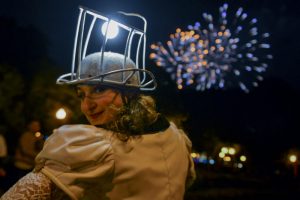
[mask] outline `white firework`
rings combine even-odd
[[[265,33],[259,34],[256,18],[249,18],[241,7],[230,18],[228,15],[228,4],[225,4],[219,8],[219,17],[216,21],[211,14],[203,13],[204,24],[197,22],[193,25],[189,25],[188,30],[183,31],[178,27],[175,33],[170,35],[170,39],[167,43],[167,49],[160,42],[156,44],[152,44],[151,48],[154,52],[150,54],[150,58],[154,60],[157,65],[163,67],[167,72],[171,74],[171,78],[177,82],[178,89],[193,87],[197,90],[202,90],[213,88],[221,88],[238,86],[247,93],[252,86],[257,87],[259,81],[263,81],[263,74],[268,67],[268,62],[273,56],[269,53],[270,45],[267,41],[270,35],[269,33]]]

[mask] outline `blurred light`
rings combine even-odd
[[[228,151],[230,155],[234,155],[236,152],[236,150],[232,147],[230,147]]]
[[[198,153],[198,159],[200,163],[202,163],[207,164],[208,160],[207,161],[207,156],[204,154],[199,155]]]
[[[219,156],[220,158],[224,158],[225,157],[225,153],[221,152],[220,151]]]
[[[222,147],[221,149],[221,153],[222,152],[225,154],[229,152],[227,151],[229,151],[227,147]]]
[[[209,164],[214,165],[215,164],[215,160],[211,159],[209,160]]]
[[[240,155],[240,160],[243,162],[245,162],[247,158],[245,157],[247,156],[242,155],[241,157]]]
[[[227,156],[226,156],[222,159],[226,162],[230,162],[231,161],[231,157]]]
[[[105,22],[102,26],[101,30],[103,35],[105,35],[105,34],[107,30],[107,37],[108,39],[112,39],[116,37],[117,36],[119,32],[119,28],[117,22],[113,21],[115,20],[110,20],[109,22]],[[107,29],[108,26],[108,31]]]
[[[194,158],[198,157],[197,156],[197,154],[195,153],[191,153],[191,157]]]
[[[61,120],[66,118],[66,112],[64,108],[61,108],[57,110],[56,114],[56,118]]]
[[[35,137],[39,138],[41,135],[41,133],[40,132],[36,132],[35,135]]]
[[[243,164],[241,163],[239,163],[238,162],[237,167],[241,169],[242,167],[243,169]]]
[[[297,156],[293,154],[289,156],[289,160],[291,163],[295,163],[297,160]]]

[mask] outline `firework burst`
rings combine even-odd
[[[157,65],[162,67],[170,74],[172,79],[176,81],[178,89],[191,88],[202,91],[212,88],[222,88],[239,86],[243,91],[248,92],[251,87],[257,87],[259,81],[264,80],[262,75],[268,67],[268,62],[273,56],[269,53],[270,45],[267,41],[269,37],[269,33],[265,33],[259,34],[256,18],[249,18],[247,14],[240,8],[230,17],[227,12],[229,4],[225,4],[219,8],[219,17],[216,21],[211,14],[203,13],[204,24],[197,22],[193,25],[189,25],[186,31],[177,28],[175,33],[170,35],[170,39],[167,43],[167,48],[160,43],[152,44],[151,48],[154,52],[150,54],[150,58],[154,60]]]

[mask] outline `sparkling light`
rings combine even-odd
[[[270,46],[267,40],[271,34],[265,33],[260,34],[256,26],[257,22],[256,18],[251,18],[244,12],[243,8],[239,8],[233,15],[227,12],[228,4],[225,4],[219,8],[219,18],[215,20],[211,14],[203,13],[204,23],[197,22],[193,25],[188,25],[188,30],[184,31],[178,27],[175,33],[170,35],[170,39],[167,43],[167,47],[164,47],[160,42],[151,45],[151,49],[155,52],[150,54],[150,58],[154,60],[157,65],[164,68],[171,76],[171,77],[177,84],[178,89],[191,88],[202,91],[212,88],[239,87],[245,92],[249,92],[250,87],[257,87],[259,81],[263,81],[262,73],[264,73],[268,67],[267,61],[273,57],[268,53]]]

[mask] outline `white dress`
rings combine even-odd
[[[149,199],[164,200],[169,199],[182,200],[188,183],[195,178],[195,174],[193,162],[190,155],[191,143],[187,136],[172,123],[166,130],[156,133],[143,135],[129,139],[127,142],[122,142],[110,131],[90,125],[71,125],[63,126],[55,131],[47,140],[41,153],[37,156],[35,172],[28,175],[29,177],[24,182],[35,177],[38,180],[32,180],[34,186],[40,188],[31,188],[32,193],[35,194],[39,191],[43,191],[38,199],[59,199],[65,194],[70,198],[75,200],[79,199],[96,200],[100,199],[123,200],[145,200]],[[20,193],[20,189],[17,184],[0,199],[35,199],[33,198],[17,198],[12,195]],[[43,185],[34,182],[43,182]]]

